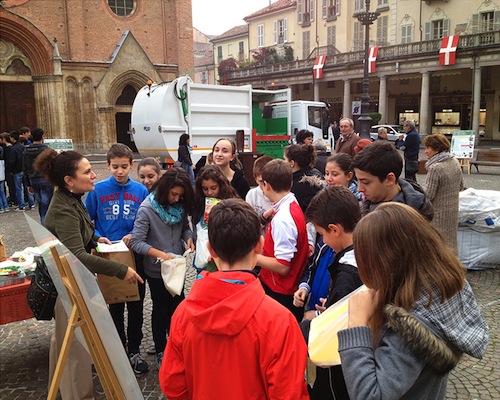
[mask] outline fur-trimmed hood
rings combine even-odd
[[[433,300],[430,307],[426,308],[428,297],[424,292],[418,297],[415,308],[410,312],[394,305],[386,305],[384,310],[386,317],[387,327],[399,333],[417,358],[421,359],[439,373],[446,373],[455,367],[464,352],[476,358],[482,358],[486,350],[489,337],[488,327],[478,308],[473,293],[467,281],[462,290],[444,302],[440,302],[438,290],[433,290]]]

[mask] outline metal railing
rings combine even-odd
[[[262,66],[253,66],[230,71],[229,79],[239,79],[277,73],[297,71],[312,68],[317,55],[328,55],[329,59],[327,64],[337,66],[355,63],[362,62],[364,58],[364,51],[341,53],[332,46],[322,46],[313,50],[308,59],[289,62],[270,64]],[[395,45],[380,48],[378,54],[378,60],[384,60],[402,58],[415,55],[421,56],[439,52],[442,43],[442,39]],[[488,47],[496,47],[500,46],[500,30],[487,32],[460,36],[457,52],[479,48],[484,49]]]

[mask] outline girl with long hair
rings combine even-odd
[[[196,247],[198,250],[195,260],[195,266],[198,270],[205,269],[211,271],[216,270],[206,247],[208,240],[208,226],[207,228],[209,208],[206,204],[206,199],[209,198],[215,199],[214,202],[221,200],[238,197],[237,193],[231,185],[222,171],[217,165],[206,165],[200,171],[197,177],[195,187],[195,197],[193,215],[193,224],[196,228],[196,237],[197,235]]]
[[[369,290],[358,293],[349,300],[348,329],[338,332],[340,354],[344,377],[351,400],[383,398],[400,399],[444,399],[449,371],[455,367],[464,352],[479,359],[484,355],[488,342],[488,328],[479,310],[469,283],[465,279],[464,268],[437,230],[413,208],[401,203],[389,202],[381,205],[360,220],[355,229],[353,238],[356,258],[360,277]]]
[[[193,185],[195,180],[194,173],[195,165],[192,161],[190,151],[190,139],[189,134],[185,133],[180,136],[179,140],[178,155],[178,161],[182,163],[182,167],[188,174]]]
[[[222,138],[217,140],[212,149],[213,163],[218,165],[232,186],[236,191],[240,198],[245,199],[247,193],[250,189],[249,184],[243,172],[241,162],[240,162],[236,153],[236,145],[234,141],[228,138]]]
[[[162,177],[155,183],[151,192],[141,205],[138,211],[134,225],[130,246],[133,251],[144,256],[144,269],[150,289],[153,306],[152,315],[152,330],[155,347],[157,366],[161,366],[164,351],[166,344],[166,336],[169,331],[171,318],[178,304],[183,300],[184,295],[172,297],[165,287],[161,275],[161,265],[157,259],[167,260],[174,258],[174,255],[182,255],[187,248],[194,250],[193,233],[189,226],[188,215],[191,211],[193,200],[193,192],[191,182],[187,173],[182,168],[173,168],[166,171]]]

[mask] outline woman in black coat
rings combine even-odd
[[[193,186],[195,181],[194,172],[195,166],[192,161],[190,151],[190,139],[189,135],[185,133],[181,135],[179,140],[178,155],[178,161],[182,163],[182,168],[187,172],[189,176]]]

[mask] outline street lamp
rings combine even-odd
[[[369,107],[369,102],[370,98],[369,93],[369,79],[368,75],[369,59],[369,26],[377,19],[380,14],[379,12],[370,12],[370,0],[365,0],[365,11],[356,12],[353,17],[357,18],[362,25],[365,26],[365,35],[364,58],[364,72],[362,85],[361,110],[361,116],[358,118],[360,130],[360,137],[364,139],[370,139],[369,130],[370,130],[372,118],[368,115]]]

